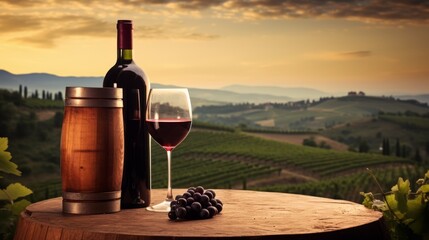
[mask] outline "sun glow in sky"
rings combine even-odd
[[[135,0],[121,1],[107,0],[101,1],[67,0],[0,0],[0,68],[16,74],[38,72],[44,72],[64,76],[103,76],[116,60],[116,19],[132,19],[134,23],[134,59],[145,71],[151,82],[201,88],[216,88],[232,84],[267,85],[286,87],[308,87],[330,92],[361,90],[371,93],[429,93],[429,2],[420,0],[369,0],[331,1],[309,0],[296,1],[254,0]]]

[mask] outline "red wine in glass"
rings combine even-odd
[[[168,183],[166,200],[162,202],[148,207],[147,209],[151,211],[164,212],[170,212],[170,204],[173,198],[171,183],[171,153],[175,147],[181,143],[186,137],[190,131],[192,120],[192,110],[188,90],[183,88],[174,88],[172,89],[152,89],[149,94],[146,112],[146,120],[148,131],[154,140],[166,150],[167,154]]]
[[[162,119],[158,120],[154,119],[148,119],[147,122],[149,132],[153,139],[159,144],[167,151],[171,151],[179,144],[185,139],[190,130],[191,126],[191,119]]]

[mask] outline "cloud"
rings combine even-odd
[[[32,16],[23,16],[17,17],[16,15],[6,14],[0,14],[0,30],[3,34],[11,32],[15,32],[31,30],[37,28],[41,27],[41,22],[39,19],[35,18]]]
[[[65,37],[78,36],[91,36],[104,37],[111,36],[112,28],[109,23],[93,17],[76,15],[45,16],[29,15],[0,15],[0,31],[5,34],[10,33],[21,32],[18,36],[12,37],[13,41],[35,45],[41,47],[52,47],[58,39]]]
[[[11,36],[7,40],[45,48],[54,47],[59,39],[74,37],[110,37],[115,36],[115,23],[111,19],[105,20],[101,17],[93,15],[64,13],[54,14],[32,14],[28,13],[24,14],[0,14],[0,30],[3,36]],[[135,36],[147,39],[151,38],[166,39],[212,40],[220,37],[215,34],[201,33],[192,28],[182,26],[178,23],[172,24],[167,22],[154,25],[148,24],[144,24],[134,21]]]
[[[355,51],[351,52],[346,52],[337,54],[338,56],[348,58],[360,58],[367,57],[371,56],[372,52],[370,51]]]
[[[27,7],[29,6],[34,7],[45,5],[67,5],[74,6],[78,5],[96,8],[100,6],[105,6],[114,5],[116,9],[119,5],[125,7],[131,7],[132,12],[137,12],[146,7],[155,6],[159,8],[173,9],[179,12],[189,13],[189,11],[200,11],[211,10],[215,17],[234,17],[244,19],[278,19],[301,18],[328,18],[345,19],[369,23],[398,24],[425,24],[429,23],[429,1],[425,0],[332,0],[328,1],[318,0],[209,0],[129,0],[125,1],[107,0],[102,1],[92,0],[87,1],[81,0],[53,0],[46,2],[39,0],[0,0],[0,5]],[[150,10],[157,11],[155,8]],[[112,11],[116,10],[112,7]]]
[[[112,19],[122,16],[126,13],[136,19],[134,28],[144,30],[136,32],[137,36],[148,38],[204,40],[212,40],[221,36],[193,27],[187,27],[178,21],[167,21],[179,16],[190,18],[199,17],[204,14],[216,18],[223,18],[243,20],[272,19],[308,18],[321,19],[344,19],[369,23],[404,25],[409,24],[419,24],[427,26],[429,22],[429,1],[421,0],[332,0],[328,1],[314,0],[191,0],[129,0],[125,1],[107,0],[67,0],[52,0],[48,1],[36,0],[0,0],[0,31],[3,39],[28,43],[45,47],[54,47],[58,39],[77,36],[85,36],[106,37],[111,36],[113,25]],[[146,16],[152,16],[152,21],[146,21]],[[341,58],[346,58],[351,56],[345,55]]]
[[[319,60],[332,61],[336,61],[353,60],[365,58],[373,56],[372,55],[372,51],[367,50],[364,50],[360,51],[340,52],[326,52],[308,55],[307,58]]]
[[[219,0],[212,1],[201,0],[141,0],[140,3],[162,5],[180,10],[187,10],[191,9],[196,10],[212,9],[219,12],[218,16],[231,16],[231,12],[236,17],[240,18],[257,19],[268,19],[309,18],[338,18],[364,22],[368,23],[372,22],[409,24],[424,24],[429,22],[429,2],[425,0],[333,0],[329,1],[313,0]]]

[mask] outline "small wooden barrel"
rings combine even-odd
[[[122,89],[118,88],[98,88],[66,87],[65,109],[61,139],[61,165],[63,208],[63,213],[82,214],[92,214],[116,212],[120,211],[121,186],[123,169],[124,145],[123,112]]]

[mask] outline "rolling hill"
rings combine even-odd
[[[309,100],[318,99],[321,97],[325,97],[333,95],[332,94],[310,88],[287,88],[271,86],[257,86],[235,85],[229,85],[220,89],[239,93],[268,94],[278,96],[287,96],[292,98],[295,100],[311,99]]]
[[[394,113],[403,112],[414,112],[420,114],[425,114],[429,113],[429,108],[427,105],[414,102],[403,101],[391,98],[380,97],[356,96],[347,97],[329,98],[316,102],[300,102],[298,106],[287,104],[244,105],[230,105],[211,107],[202,107],[195,109],[195,113],[200,120],[215,123],[236,126],[240,124],[245,124],[254,127],[271,127],[284,130],[316,131],[356,122],[367,120],[377,116],[379,112]]]
[[[30,93],[37,89],[40,93],[43,89],[52,92],[64,91],[65,87],[69,86],[96,87],[102,86],[103,77],[66,77],[43,73],[17,74],[13,74],[4,70],[0,70],[0,88],[16,90],[18,89],[19,85],[27,86]],[[286,96],[279,96],[261,93],[257,94],[251,93],[238,93],[230,91],[213,89],[189,88],[189,90],[193,106],[212,105],[216,105],[228,103],[237,103],[248,102],[253,103],[276,102],[287,102],[291,100],[291,98]],[[177,86],[165,85],[154,83],[153,82],[151,87],[163,88],[170,87],[179,87]]]

